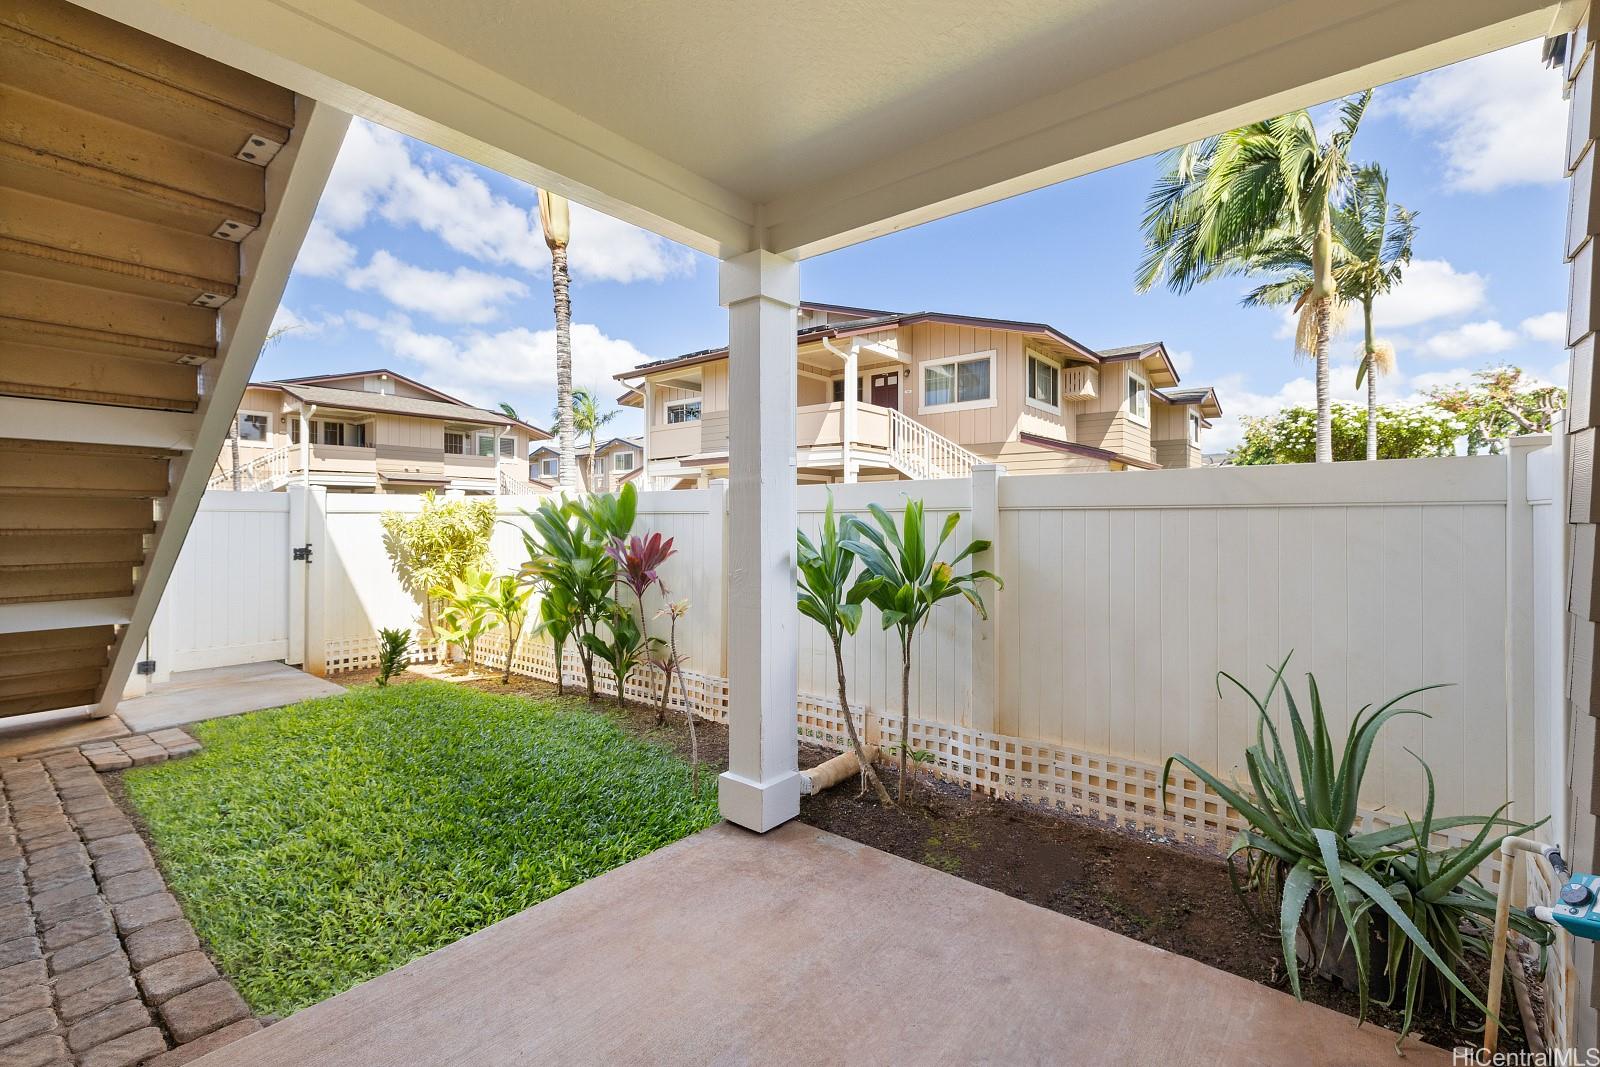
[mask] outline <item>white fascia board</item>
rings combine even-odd
[[[1331,5],[1318,0],[1296,0],[1011,110],[942,135],[894,158],[869,160],[852,172],[762,205],[762,247],[808,258],[1175,147],[1258,119],[1317,104],[1531,39],[1571,29],[1577,6],[1548,0],[1363,0]]]
[[[347,112],[368,119],[711,255],[732,256],[753,248],[755,206],[744,199],[417,32],[352,0],[239,0],[201,4],[176,0],[73,0],[84,7]]]

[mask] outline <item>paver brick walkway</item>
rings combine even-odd
[[[261,1027],[235,989],[212,965],[135,828],[110,795],[97,772],[157,761],[196,750],[199,744],[180,729],[103,742],[45,756],[0,761],[0,1067],[135,1067],[177,1067]]]

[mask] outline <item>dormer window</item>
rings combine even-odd
[[[1146,380],[1130,367],[1127,380],[1126,406],[1130,419],[1141,424],[1149,424],[1149,398],[1150,386]]]

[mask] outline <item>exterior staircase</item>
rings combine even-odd
[[[108,715],[120,696],[252,369],[349,118],[279,87],[61,0],[0,0],[0,289],[0,717],[84,705]]]
[[[984,462],[982,458],[894,409],[888,409],[890,414],[890,432],[889,459],[896,469],[910,479],[967,478],[975,465]]]
[[[296,473],[294,458],[300,446],[288,444],[240,465],[238,490],[243,491],[274,491],[286,485]],[[231,468],[213,475],[207,485],[207,490],[232,490],[234,486],[234,476]]]

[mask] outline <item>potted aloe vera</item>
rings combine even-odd
[[[1165,764],[1164,789],[1177,762],[1201,779],[1248,822],[1227,855],[1236,890],[1271,905],[1292,993],[1301,997],[1300,967],[1356,988],[1363,1019],[1371,999],[1403,1009],[1402,1038],[1409,1030],[1424,998],[1437,998],[1455,1019],[1458,997],[1485,1011],[1482,1000],[1463,978],[1473,957],[1487,959],[1495,901],[1473,872],[1497,850],[1503,837],[1535,829],[1504,818],[1505,805],[1490,815],[1435,816],[1432,773],[1418,757],[1428,787],[1422,818],[1384,829],[1357,830],[1360,790],[1372,751],[1382,729],[1400,715],[1426,715],[1401,703],[1436,686],[1419,687],[1354,715],[1341,750],[1334,749],[1316,680],[1308,674],[1305,714],[1285,680],[1286,657],[1261,697],[1228,673],[1218,675],[1239,688],[1257,709],[1256,741],[1244,754],[1249,787],[1226,783],[1184,755],[1172,755]],[[1268,709],[1280,691],[1286,710],[1293,756],[1288,755]],[[1514,929],[1542,947],[1551,942],[1548,927],[1516,914]],[[1466,843],[1437,849],[1434,835],[1448,829]]]

